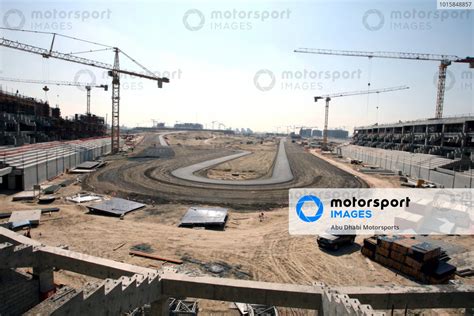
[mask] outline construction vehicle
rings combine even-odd
[[[409,86],[399,86],[397,87],[392,87],[388,88],[360,91],[344,92],[332,94],[323,95],[314,97],[314,101],[316,102],[321,99],[325,99],[326,103],[325,112],[325,118],[323,134],[323,138],[322,149],[327,151],[327,142],[328,120],[329,103],[332,98],[341,97],[360,95],[378,93],[382,93],[401,90],[409,89]]]
[[[316,241],[319,247],[336,251],[337,250],[341,247],[346,245],[350,245],[354,244],[356,236],[357,235],[337,235],[326,233],[328,234],[324,234],[317,236]]]
[[[374,52],[360,51],[336,50],[324,49],[301,48],[294,51],[300,53],[320,54],[327,55],[336,55],[357,57],[378,58],[403,59],[423,61],[439,61],[440,63],[439,68],[437,93],[435,113],[434,117],[438,119],[443,117],[444,97],[445,91],[447,67],[453,63],[468,63],[470,68],[474,68],[474,57],[459,58],[458,56],[452,55],[428,54],[424,53],[389,52],[381,51]]]

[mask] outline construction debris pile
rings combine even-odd
[[[427,242],[421,242],[414,239],[397,236],[376,236],[364,239],[364,243],[361,249],[362,254],[371,259],[383,265],[398,271],[425,283],[436,284],[445,283],[454,278],[454,276],[457,268],[445,261],[450,257],[446,257],[442,249]]]

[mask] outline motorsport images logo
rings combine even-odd
[[[314,222],[321,218],[323,214],[324,206],[320,199],[313,195],[305,195],[299,199],[296,205],[296,211],[298,216],[302,221],[307,222]],[[303,207],[306,207],[304,212]]]
[[[334,198],[326,199],[326,201],[330,207],[329,217],[336,219],[369,219],[373,217],[375,212],[382,212],[388,207],[399,208],[409,207],[411,199],[408,197],[401,199],[369,198],[354,197],[342,199],[340,198]],[[296,205],[296,213],[301,220],[308,223],[315,222],[323,216],[324,205],[320,198],[314,195],[305,195],[299,199]]]
[[[351,189],[323,188],[300,188],[289,190],[288,217],[288,230],[290,235],[353,234],[363,235],[378,234],[407,235],[427,235],[431,234],[442,235],[450,234],[467,235],[474,235],[474,207],[474,193],[472,189],[428,189],[420,191],[411,189],[355,188]]]

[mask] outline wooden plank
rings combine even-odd
[[[408,239],[402,239],[394,241],[392,246],[394,250],[402,254],[408,254],[412,246],[419,243],[420,242],[414,239],[410,239],[406,238]]]
[[[157,260],[164,261],[177,264],[181,264],[184,262],[181,260],[177,259],[173,259],[162,257],[152,254],[146,253],[144,252],[131,250],[129,253],[130,255],[134,255],[146,258],[153,259]]]
[[[114,247],[113,251],[115,251],[119,249],[125,245],[127,243],[122,243],[118,245],[119,246]]]
[[[377,246],[376,253],[388,258],[390,255],[390,250],[388,248],[382,247],[379,246],[378,248]]]

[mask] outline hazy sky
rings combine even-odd
[[[369,81],[374,89],[408,84],[411,89],[366,97],[366,95],[335,99],[331,102],[329,127],[351,129],[355,126],[373,123],[434,117],[438,62],[363,58],[293,53],[294,49],[304,47],[342,50],[391,51],[448,54],[462,57],[473,56],[474,11],[437,10],[435,0],[417,1],[242,1],[196,2],[174,1],[73,1],[50,2],[40,1],[2,1],[0,21],[3,27],[20,28],[45,32],[55,32],[118,47],[154,72],[168,75],[171,81],[162,89],[156,88],[156,82],[132,77],[122,77],[120,118],[123,125],[152,125],[151,118],[171,124],[177,122],[199,122],[211,127],[211,121],[221,121],[228,127],[247,127],[259,131],[285,130],[287,126],[322,127],[324,122],[324,102],[313,102],[314,95],[366,89]],[[1,76],[29,79],[91,82],[94,78],[97,84],[111,84],[111,80],[103,70],[0,47]],[[465,64],[453,64],[449,69],[444,112],[446,116],[474,113],[472,70]],[[64,116],[86,112],[86,93],[75,87],[49,86],[48,98],[51,105],[59,104]],[[50,47],[51,35],[31,34],[2,30],[2,37],[45,48]],[[111,91],[93,89],[91,112],[103,116],[111,112]],[[102,48],[90,44],[57,37],[53,50],[69,53]],[[0,82],[4,88],[45,100],[41,85]],[[113,52],[106,51],[78,55],[112,64]],[[121,54],[121,67],[128,69],[142,71]]]

